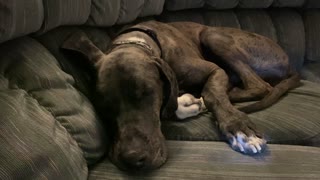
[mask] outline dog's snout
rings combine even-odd
[[[141,123],[139,128],[125,128],[120,130],[119,137],[114,142],[113,147],[109,152],[109,156],[111,161],[122,170],[131,171],[147,171],[155,169],[161,166],[166,161],[167,157],[167,149],[165,145],[165,139],[161,132],[160,128],[155,129],[153,128],[147,129],[143,129]],[[150,129],[154,129],[151,132]]]
[[[124,165],[128,168],[136,169],[140,169],[144,167],[147,159],[147,157],[146,153],[142,153],[135,151],[130,151],[121,153],[119,158],[120,158]]]

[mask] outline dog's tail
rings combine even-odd
[[[238,108],[241,111],[246,113],[250,113],[258,111],[266,108],[272,105],[278,101],[280,97],[284,94],[289,90],[299,86],[300,84],[300,75],[295,71],[291,71],[288,78],[283,80],[274,87],[271,92],[270,92],[261,100],[257,102]]]

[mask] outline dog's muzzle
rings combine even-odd
[[[165,139],[162,134],[160,130],[155,130],[153,134],[147,136],[140,131],[126,129],[127,133],[122,133],[120,137],[119,136],[115,142],[114,140],[113,148],[110,152],[109,156],[112,162],[121,169],[129,171],[150,170],[155,169],[159,167],[164,164],[167,158],[167,148],[165,144]]]

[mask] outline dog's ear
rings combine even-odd
[[[71,50],[78,52],[82,54],[89,59],[92,63],[96,63],[104,54],[100,49],[96,47],[84,32],[79,30],[80,31],[78,31],[74,33],[69,37],[65,40],[61,47],[62,49]]]
[[[178,85],[177,80],[175,74],[169,65],[163,60],[159,58],[154,58],[164,83],[163,88],[164,95],[163,104],[161,110],[161,118],[167,119],[170,118],[175,115],[175,112],[178,106],[177,101],[179,89],[178,91]]]

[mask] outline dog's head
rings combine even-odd
[[[97,72],[97,103],[103,119],[108,126],[111,133],[112,145],[109,153],[111,161],[122,169],[132,170],[149,169],[155,169],[164,163],[167,158],[167,150],[164,137],[161,131],[160,117],[169,117],[174,112],[177,107],[177,100],[178,92],[177,83],[173,72],[166,62],[158,58],[148,56],[135,48],[126,47],[115,50],[108,54],[104,54],[96,47],[91,42],[84,33],[79,33],[74,35],[64,43],[63,48],[68,49],[75,50],[87,56],[95,65]]]

